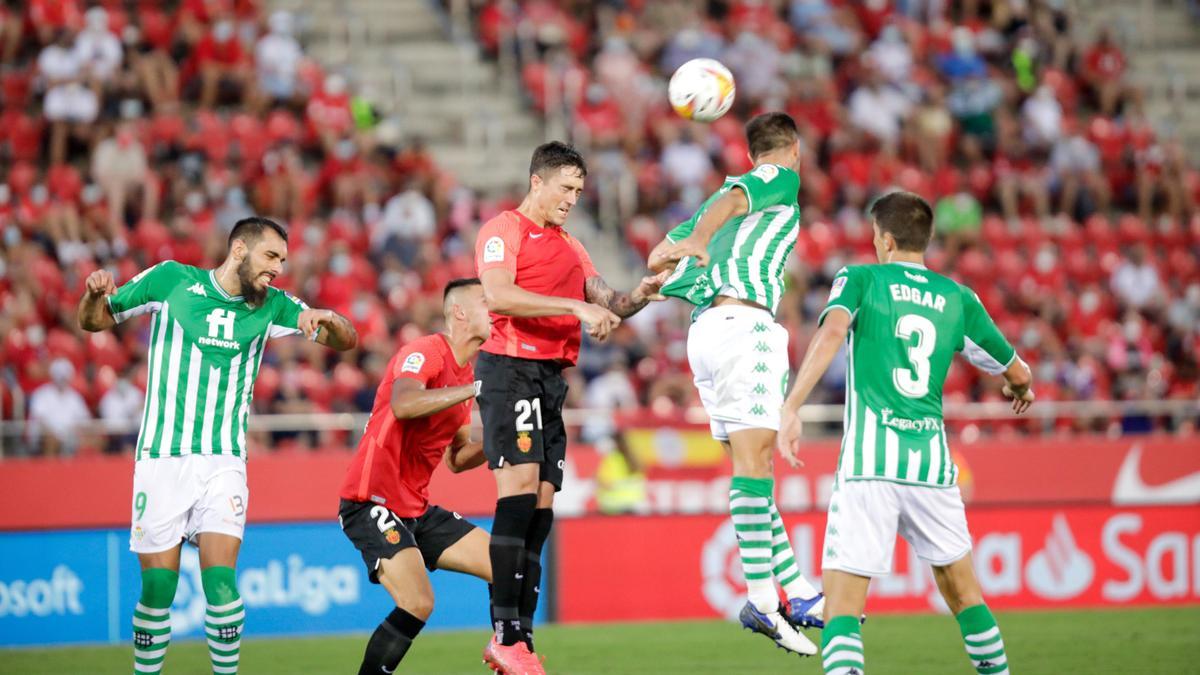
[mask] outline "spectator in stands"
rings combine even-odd
[[[1109,206],[1110,190],[1109,184],[1101,172],[1100,156],[1097,147],[1083,135],[1075,123],[1069,123],[1064,130],[1063,136],[1054,145],[1049,159],[1059,198],[1059,212],[1082,220],[1095,211],[1106,212]]]
[[[863,58],[863,83],[852,92],[848,100],[849,118],[852,123],[882,143],[893,144],[898,142],[902,121],[910,114],[911,102],[899,91],[886,83],[875,64],[868,58]]]
[[[891,85],[902,89],[906,89],[914,86],[910,79],[913,63],[912,50],[899,26],[893,22],[883,28],[878,39],[870,45],[868,53],[884,78]]]
[[[1052,89],[1046,85],[1042,85],[1036,91],[1034,95],[1028,98],[1022,106],[1022,118],[1025,140],[1030,147],[1045,148],[1053,146],[1061,136],[1063,117],[1062,107]]]
[[[299,70],[303,57],[303,53],[299,43],[293,35],[294,23],[293,17],[289,12],[278,11],[271,14],[269,22],[270,32],[259,39],[255,49],[255,62],[258,80],[258,88],[267,102],[292,103],[297,99],[299,80]]]
[[[1102,115],[1111,117],[1115,114],[1122,95],[1126,91],[1123,79],[1127,64],[1122,50],[1114,43],[1111,27],[1101,26],[1096,41],[1085,53],[1082,66],[1082,79],[1088,86]]]
[[[667,179],[671,185],[684,192],[684,203],[698,206],[705,196],[701,194],[701,187],[714,168],[708,153],[696,140],[692,127],[685,127],[677,130],[673,127],[670,133],[678,135],[665,140],[662,154],[662,167]]]
[[[1162,302],[1162,283],[1156,266],[1148,259],[1145,245],[1139,243],[1129,249],[1128,255],[1113,271],[1110,284],[1114,293],[1124,306],[1139,310],[1147,309]]]
[[[37,388],[31,395],[29,413],[31,444],[37,453],[48,456],[73,455],[79,446],[79,427],[93,418],[83,397],[70,385],[75,375],[75,368],[68,359],[54,359],[50,366],[51,381]]]
[[[840,4],[836,10],[830,0],[792,0],[789,11],[790,22],[797,32],[809,39],[812,46],[819,51],[827,51],[839,57],[850,55],[861,46],[861,34],[856,28],[852,17],[848,8]]]
[[[407,266],[413,265],[422,242],[429,239],[435,234],[437,222],[433,203],[417,189],[417,185],[411,182],[404,190],[390,198],[387,202],[381,218],[369,227],[372,251],[393,253]]]
[[[118,124],[114,134],[98,143],[92,157],[91,170],[92,179],[103,189],[108,209],[108,226],[110,239],[119,240],[123,238],[126,224],[126,208],[131,198],[138,195],[142,197],[141,218],[152,219],[157,216],[157,203],[155,191],[147,185],[148,162],[145,150],[137,138],[134,125],[128,121]]]
[[[85,15],[85,28],[76,37],[74,45],[75,56],[82,70],[83,77],[101,98],[119,73],[123,60],[123,52],[121,42],[109,29],[109,19],[107,11],[102,7],[97,6],[88,10]]]
[[[84,65],[74,47],[72,33],[65,29],[61,29],[54,35],[53,42],[44,48],[39,55],[37,65],[45,92],[43,103],[43,114],[51,124],[50,151],[50,161],[57,164],[66,160],[68,138],[73,137],[85,142],[90,138],[89,127],[99,114],[99,101],[95,91],[84,85]]]
[[[936,60],[936,64],[941,75],[955,84],[963,80],[978,77],[987,77],[987,65],[983,58],[977,53],[974,36],[966,26],[961,26],[954,29],[952,33],[952,50],[939,56]]]
[[[170,19],[163,9],[152,4],[144,3],[138,6],[137,15],[139,26],[126,28],[125,39],[131,64],[138,77],[145,95],[156,111],[160,111],[164,106],[177,104],[180,92],[180,73],[176,62],[170,53],[176,37]]]
[[[771,41],[751,31],[742,31],[724,52],[723,61],[735,76],[738,95],[752,101],[760,101],[770,94],[777,94],[780,86],[779,75],[782,57],[779,51]]]
[[[28,14],[29,24],[33,27],[39,43],[44,46],[50,44],[56,40],[59,32],[64,30],[73,33],[81,28],[83,21],[81,3],[77,0],[29,0],[28,7]]]
[[[947,255],[953,258],[963,246],[977,239],[982,223],[982,208],[978,200],[971,194],[963,189],[953,194],[948,194],[937,201],[934,212],[934,225],[937,233],[945,237],[945,246]]]
[[[217,102],[219,97],[227,98],[245,103],[254,100],[254,71],[236,33],[236,26],[231,16],[220,14],[196,45],[193,57],[199,77],[199,105],[204,108],[212,108]]]
[[[131,381],[130,373],[126,373],[118,377],[101,399],[99,405],[100,417],[109,433],[109,439],[105,448],[106,452],[114,454],[131,454],[135,448],[137,433],[136,421],[142,417],[145,393]]]

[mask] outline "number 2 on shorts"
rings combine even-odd
[[[139,492],[135,494],[134,504],[134,508],[137,512],[136,519],[140,520],[143,516],[145,511],[147,500],[146,492]]]

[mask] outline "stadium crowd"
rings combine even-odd
[[[1060,2],[1015,0],[983,2],[790,0],[569,2],[498,0],[474,4],[478,40],[486,51],[515,50],[531,107],[568,121],[573,142],[586,150],[591,170],[585,206],[623,233],[631,266],[729,174],[748,169],[741,122],[760,109],[786,109],[803,126],[803,226],[780,319],[802,346],[836,269],[873,256],[864,209],[881,191],[900,186],[934,202],[940,239],[930,264],[969,283],[1035,368],[1042,399],[1155,399],[1200,397],[1200,176],[1176,141],[1156,135],[1112,35],[1080,35]],[[223,257],[227,231],[238,218],[255,212],[287,222],[291,235],[286,275],[275,284],[352,319],[359,330],[362,348],[342,356],[296,340],[279,340],[268,350],[254,394],[257,412],[368,411],[383,367],[398,345],[439,326],[441,287],[451,278],[473,275],[474,232],[494,213],[515,206],[514,195],[477,195],[438,168],[419,138],[398,138],[354,91],[352,72],[327,71],[303,53],[303,17],[267,12],[262,0],[101,1],[33,0],[0,3],[0,384],[0,418],[29,417],[29,453],[74,452],[83,421],[140,419],[148,325],[138,321],[113,333],[83,334],[73,318],[86,275],[101,265],[113,269],[119,284],[163,258],[210,266]],[[687,307],[668,302],[636,316],[605,345],[589,344],[573,377],[572,406],[669,410],[694,402],[684,347]],[[684,60],[701,56],[722,59],[738,77],[734,112],[711,126],[684,123],[665,104],[665,78]],[[989,396],[973,370],[956,366],[946,387],[948,401]],[[271,446],[323,444],[329,437],[277,434]],[[1162,419],[1120,419],[1128,432],[1163,427]],[[840,400],[842,370],[832,369],[823,400]],[[106,448],[128,450],[134,439],[118,436]]]

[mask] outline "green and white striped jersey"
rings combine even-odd
[[[149,370],[145,408],[137,445],[137,459],[193,454],[246,456],[245,430],[253,389],[267,340],[302,333],[297,327],[299,315],[308,306],[286,292],[270,287],[262,306],[252,307],[240,296],[232,297],[219,285],[213,272],[167,260],[138,274],[107,299],[110,311],[118,323],[143,314],[153,313],[148,359]]]
[[[742,176],[728,177],[720,190],[710,196],[692,217],[669,232],[666,238],[673,243],[690,235],[706,209],[729,190],[736,187],[742,189],[748,201],[748,213],[728,221],[713,237],[708,246],[710,261],[708,267],[699,267],[693,257],[681,260],[661,291],[665,295],[681,298],[697,306],[693,319],[709,306],[719,294],[757,303],[775,313],[784,290],[786,261],[795,244],[799,231],[799,207],[796,203],[801,179],[792,169],[772,164],[762,164]]]
[[[845,267],[834,278],[828,302],[818,321],[836,309],[847,311],[853,318],[849,334],[844,433],[837,475],[844,480],[872,479],[939,487],[954,486],[958,472],[950,457],[943,423],[942,388],[954,354],[961,351],[973,365],[993,374],[1002,373],[1017,356],[971,289],[917,264],[893,263]]]

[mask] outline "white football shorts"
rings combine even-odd
[[[727,304],[705,310],[691,326],[688,335],[688,359],[702,403],[709,416],[712,435],[716,440],[727,441],[731,431],[754,428],[778,430],[790,366],[788,352],[789,333],[765,310],[742,305]]]
[[[236,456],[191,454],[174,457],[145,458],[135,463],[134,487],[130,549],[137,553],[155,553],[171,549],[186,539],[194,541],[195,535],[205,532],[226,534],[242,539],[245,527],[248,496],[245,459]]]
[[[891,574],[897,533],[910,544],[919,558],[933,566],[944,566],[963,558],[972,550],[971,537],[967,526],[963,501],[958,487],[941,488],[901,484],[883,480],[847,480],[839,478],[829,504],[822,559],[822,569],[843,571],[860,576],[875,577]]]

